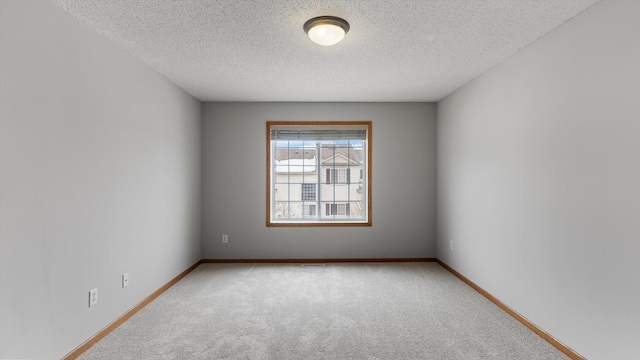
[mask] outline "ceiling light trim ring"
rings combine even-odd
[[[345,34],[349,31],[350,27],[349,23],[345,20],[341,18],[333,16],[320,16],[307,20],[303,27],[304,31],[308,34],[310,29],[316,26],[321,25],[332,25],[340,27],[344,30]]]

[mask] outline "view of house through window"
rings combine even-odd
[[[305,224],[328,225],[370,225],[370,194],[369,190],[370,168],[370,140],[371,122],[315,122],[311,123],[297,122],[267,122],[268,140],[268,172],[267,179],[269,187],[267,226],[293,226]]]

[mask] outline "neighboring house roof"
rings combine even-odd
[[[359,164],[363,159],[362,152],[362,148],[355,148],[350,145],[337,145],[327,144],[322,146],[321,152],[322,156],[322,162],[326,163],[334,158],[339,159],[349,160],[353,163]],[[279,162],[284,160],[305,159],[316,159],[316,147],[297,147],[299,148],[279,149],[276,150],[276,160]]]
[[[301,159],[279,160],[281,161],[276,160],[276,173],[310,173],[315,172],[316,166],[316,158],[314,157],[310,159]]]
[[[316,148],[304,147],[305,148],[297,147],[299,148],[279,149],[276,150],[276,160],[280,161],[290,159],[315,159],[316,155]]]
[[[356,161],[353,156],[349,159],[345,156],[339,153],[334,154],[336,155],[331,154],[331,156],[327,157],[323,156],[323,160],[322,161],[323,165],[329,165],[327,166],[336,165],[345,165],[349,164],[353,166],[360,165],[360,162]]]

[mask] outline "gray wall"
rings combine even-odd
[[[435,256],[435,104],[397,103],[204,103],[203,111],[203,258],[227,259],[284,258],[366,258],[431,257]],[[369,120],[373,121],[372,176],[372,227],[310,228],[266,228],[266,124],[267,120]],[[229,234],[229,244],[221,244],[221,234]]]
[[[200,105],[198,101],[49,1],[0,1],[0,193],[0,358],[56,359],[65,355],[200,258]],[[88,290],[99,288],[99,304],[88,309]],[[131,284],[125,290],[120,287],[120,275],[129,271]]]
[[[640,257],[640,27],[640,1],[604,1],[597,4],[505,62],[453,93],[438,104],[438,257],[548,332],[589,359],[631,359],[640,355]],[[454,241],[454,251],[449,250],[449,241]]]

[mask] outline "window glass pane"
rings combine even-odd
[[[361,201],[353,201],[349,203],[350,211],[350,216],[355,217],[362,217],[364,214],[364,203]]]
[[[316,215],[316,205],[314,204],[310,205],[306,204],[308,205],[304,205],[303,212],[304,210],[303,215],[306,217],[315,217]]]
[[[281,184],[275,184],[275,196],[274,200],[277,201],[289,201],[290,197],[290,190],[289,192],[290,187],[289,184],[283,183]]]
[[[275,217],[279,219],[288,218],[289,218],[291,214],[296,209],[291,209],[290,204],[289,202],[283,201],[276,201],[275,204]]]

